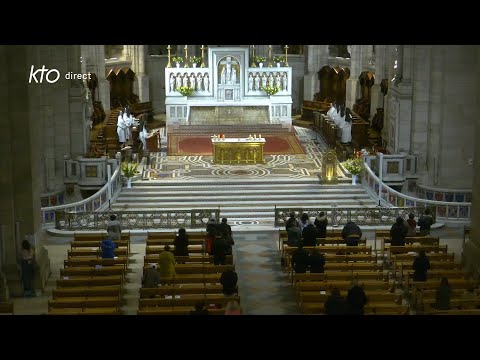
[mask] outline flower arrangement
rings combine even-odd
[[[123,175],[127,178],[133,178],[137,173],[137,171],[138,163],[123,162],[121,166],[121,171],[122,169]]]
[[[257,57],[256,55],[255,60],[257,63],[264,62],[266,61],[266,57],[258,56]]]
[[[362,158],[360,157],[354,157],[356,158],[351,158],[342,163],[343,166],[350,174],[355,175],[359,175],[364,169],[364,162]]]
[[[279,87],[275,85],[272,87],[271,88],[268,84],[266,87],[261,87],[261,90],[266,92],[269,95],[275,95],[280,89]]]
[[[193,56],[191,57],[190,58],[190,62],[193,63],[197,64],[201,64],[202,60],[202,58],[197,56]]]
[[[185,86],[181,86],[177,91],[181,93],[184,96],[189,96],[193,93],[194,89],[193,87]]]
[[[181,56],[174,56],[172,59],[173,62],[177,62],[178,63],[183,62],[183,57]]]
[[[274,56],[273,59],[273,61],[279,63],[284,61],[284,57],[282,56]]]

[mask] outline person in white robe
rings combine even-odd
[[[147,141],[148,133],[145,122],[142,122],[141,126],[142,128],[139,133],[139,138],[143,145],[143,150],[146,150],[147,148]]]
[[[117,120],[117,133],[121,147],[123,147],[126,140],[125,133],[126,124],[124,121],[123,112],[120,110]]]
[[[125,138],[127,143],[130,140],[131,136],[131,127],[133,124],[133,119],[131,115],[126,112],[124,112],[123,116],[125,124]]]

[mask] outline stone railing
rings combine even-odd
[[[419,208],[434,207],[435,213],[431,214],[438,219],[436,220],[449,221],[453,221],[465,223],[469,223],[471,215],[471,202],[450,202],[429,200],[417,198],[403,194],[391,188],[381,181],[370,168],[366,162],[364,176],[362,179],[362,183],[370,193],[373,196],[377,198],[382,205],[392,207],[402,207]],[[381,196],[379,195],[381,191]]]
[[[418,197],[422,199],[439,201],[452,202],[454,201],[459,202],[471,202],[472,196],[472,189],[446,189],[435,187],[426,186],[426,185],[417,184],[416,192]]]
[[[135,230],[156,229],[167,228],[165,229],[191,228],[205,228],[209,219],[214,218],[218,224],[220,220],[220,209],[192,209],[188,210],[141,211],[122,211],[114,212],[123,230]],[[110,216],[111,212],[70,212],[59,210],[55,214],[56,224],[56,229],[70,231],[81,231],[86,230],[90,231],[105,230]]]
[[[367,208],[363,207],[355,208],[347,207],[349,208],[338,207],[334,206],[327,208],[279,208],[275,207],[275,227],[281,227],[285,226],[287,220],[293,212],[298,220],[303,213],[307,213],[309,217],[317,217],[322,210],[329,220],[329,225],[342,227],[348,222],[353,221],[359,225],[376,226],[390,226],[395,222],[397,217],[402,217],[407,219],[409,213],[414,213],[417,219],[423,212],[425,207],[383,207]]]
[[[58,212],[59,213],[67,212],[68,213],[96,211],[97,212],[108,209],[112,201],[116,199],[122,188],[122,178],[120,174],[120,167],[117,167],[112,176],[110,182],[108,182],[96,193],[88,198],[81,201],[69,204],[41,208],[42,218],[42,226],[54,225],[57,221],[56,217]]]

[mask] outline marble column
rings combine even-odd
[[[319,92],[320,86],[319,84],[318,73],[321,67],[328,64],[328,45],[308,45],[307,48],[306,64],[307,68],[307,72],[304,76],[304,84],[303,88],[304,94],[303,100],[313,100],[316,93]]]
[[[475,142],[473,169],[472,198],[471,221],[471,228],[470,239],[464,245],[462,259],[466,270],[471,271],[476,279],[480,279],[480,141]],[[477,120],[476,125],[475,138],[478,139],[480,135],[480,125]],[[477,86],[479,85],[478,78],[477,79]],[[480,53],[478,57],[480,59]]]
[[[132,57],[132,69],[135,73],[134,87],[134,91],[139,97],[139,102],[145,102],[149,101],[149,78],[145,71],[145,56],[146,52],[145,45],[134,45],[134,53]]]
[[[110,110],[110,84],[108,80],[106,80],[105,65],[105,45],[81,45],[82,66],[82,70],[85,74],[88,72],[97,74],[98,84],[94,101],[100,101],[106,113]],[[126,50],[124,46],[124,54]]]
[[[28,84],[29,69],[32,64],[37,65],[37,61],[42,57],[38,46],[0,46],[0,63],[4,70],[0,78],[0,105],[3,110],[3,115],[0,121],[0,150],[3,155],[0,161],[0,165],[3,170],[0,177],[0,219],[3,236],[2,248],[5,252],[1,271],[8,287],[8,296],[21,296],[23,292],[18,260],[21,242],[27,237],[36,243],[39,255],[36,259],[38,263],[44,263],[45,252],[42,251],[39,243],[41,230],[40,208],[41,178],[41,155],[40,148],[42,133],[42,124],[38,116],[42,101],[41,96],[41,87],[54,87],[54,84]],[[55,53],[58,49],[53,47],[45,50]],[[5,288],[0,290],[0,294],[6,294]],[[5,282],[0,281],[0,288]]]
[[[359,82],[358,78],[362,71],[363,57],[362,49],[362,45],[351,45],[351,49],[350,76],[346,83],[346,107],[353,108],[354,103],[355,104],[358,91]]]
[[[378,108],[384,108],[384,95],[381,91],[381,84],[382,80],[386,77],[385,72],[385,45],[376,45],[375,58],[375,82],[371,89],[371,97],[370,116],[370,120],[372,120]]]

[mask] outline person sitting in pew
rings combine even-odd
[[[362,287],[358,285],[358,281],[356,278],[353,282],[353,285],[348,291],[346,299],[348,313],[354,315],[364,315],[364,307],[368,301],[365,292]]]
[[[111,239],[110,238],[106,238],[101,242],[102,258],[105,259],[113,259],[115,256],[115,252],[116,246],[115,242]]]
[[[223,287],[223,293],[225,297],[229,297],[234,296],[237,291],[238,275],[235,271],[231,269],[227,269],[222,273],[220,278],[220,282]]]
[[[146,288],[157,288],[161,281],[160,273],[157,270],[157,264],[152,264],[152,266],[146,270],[142,280],[142,286]],[[152,293],[151,297],[156,297]]]
[[[405,222],[405,221],[402,217],[398,217],[395,222],[392,226],[390,230],[391,244],[393,246],[405,246],[405,238],[407,235],[408,231],[408,227]]]
[[[303,243],[301,240],[298,244],[297,248],[293,251],[291,260],[291,264],[293,268],[296,273],[306,273],[308,267],[309,261],[309,253],[303,247]]]
[[[416,236],[416,229],[417,223],[415,219],[415,215],[412,213],[409,214],[409,218],[407,221],[409,229],[408,230],[407,236],[412,237]]]
[[[436,302],[435,307],[439,310],[449,310],[450,308],[450,300],[452,296],[452,289],[448,282],[448,280],[446,277],[442,277],[439,288],[437,288],[436,293]]]
[[[315,220],[315,225],[317,228],[319,232],[318,237],[321,238],[326,238],[327,230],[328,220],[325,214],[325,212],[321,211],[318,215],[318,216]]]
[[[325,258],[323,254],[318,251],[317,249],[313,249],[311,254],[309,257],[310,273],[324,273],[325,262]]]
[[[318,230],[316,226],[314,225],[315,219],[315,217],[311,217],[308,221],[308,222],[307,226],[303,229],[302,233],[303,241],[304,246],[316,246],[317,244]]]
[[[430,268],[431,268],[429,260],[424,249],[421,249],[418,256],[414,259],[413,265],[412,267],[414,271],[413,278],[414,281],[426,281],[427,279],[427,273]]]
[[[188,248],[189,243],[188,234],[187,234],[185,229],[184,228],[180,228],[174,240],[174,256],[187,256],[189,255]]]
[[[360,228],[355,222],[351,221],[346,224],[345,225],[342,231],[342,237],[345,241],[348,247],[349,246],[358,246],[359,241],[362,235],[362,232]]]
[[[334,287],[331,291],[331,295],[327,298],[324,305],[325,311],[325,315],[342,315],[346,314],[346,303],[344,297],[341,296],[340,291],[338,288]]]
[[[174,255],[170,251],[170,246],[165,244],[164,250],[159,255],[158,263],[160,276],[162,279],[162,284],[165,285],[170,283],[171,279],[172,279],[176,276],[175,267],[175,262]]]

